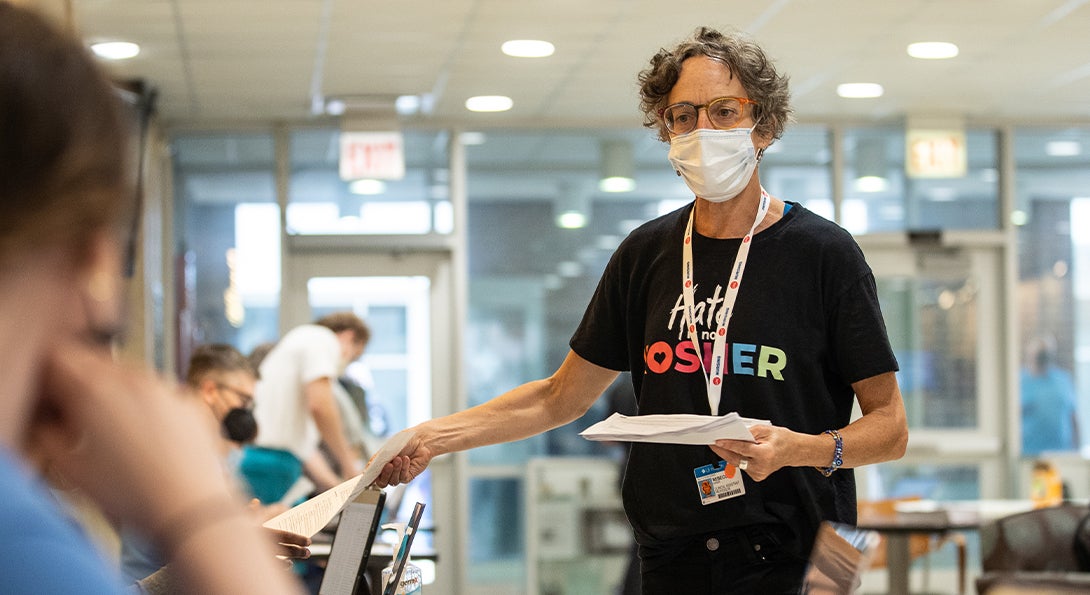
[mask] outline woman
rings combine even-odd
[[[695,196],[694,203],[633,230],[614,254],[574,336],[567,359],[551,377],[520,386],[478,407],[420,424],[412,442],[385,468],[379,483],[411,480],[438,454],[529,436],[579,418],[621,370],[631,370],[640,414],[738,414],[772,422],[750,428],[755,442],[720,440],[710,446],[634,443],[621,493],[639,545],[643,593],[798,593],[809,552],[821,520],[855,522],[855,482],[850,468],[902,457],[908,439],[905,412],[894,374],[897,368],[879,310],[875,281],[856,244],[845,231],[795,204],[766,195],[756,168],[766,148],[781,135],[789,116],[787,83],[757,45],[704,28],[676,48],[659,52],[640,75],[641,105],[649,124],[670,145],[668,158]],[[863,417],[849,424],[854,395],[858,398]]]
[[[121,233],[132,191],[125,185],[122,128],[115,94],[78,41],[59,33],[32,12],[0,2],[0,312],[0,357],[5,372],[0,394],[0,523],[4,536],[0,545],[0,569],[6,593],[117,593],[127,591],[117,575],[63,513],[42,481],[30,471],[33,463],[46,465],[51,476],[95,502],[107,516],[143,529],[166,554],[183,591],[198,593],[295,593],[300,591],[220,468],[214,438],[204,427],[196,402],[187,403],[151,373],[123,366],[112,360],[106,341],[116,334],[122,323]]]

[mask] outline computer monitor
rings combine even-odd
[[[341,513],[330,548],[329,556],[319,589],[319,595],[361,595],[370,593],[366,578],[368,562],[378,529],[385,501],[385,492],[373,489],[365,489],[355,499],[347,504]]]

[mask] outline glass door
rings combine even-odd
[[[1004,374],[1004,329],[1001,298],[1002,260],[996,247],[946,246],[938,242],[890,246],[867,242],[865,238],[860,241],[874,271],[887,327],[900,367],[898,378],[905,402],[910,430],[908,452],[901,461],[865,468],[859,474],[861,499],[916,496],[942,500],[992,498],[1002,495],[1003,439],[1006,415],[1010,401]]]
[[[351,310],[368,324],[373,335],[364,354],[346,368],[346,377],[364,390],[351,392],[363,419],[371,453],[396,432],[431,418],[435,410],[443,411],[453,398],[453,368],[447,361],[454,317],[451,297],[449,256],[441,251],[397,255],[345,249],[329,251],[296,245],[286,252],[281,327],[286,330],[332,312]],[[387,489],[387,507],[383,522],[407,521],[415,502],[424,502],[426,506],[421,526],[427,528],[414,541],[414,551],[453,551],[433,538],[453,534],[454,530],[432,531],[436,527],[454,527],[452,502],[434,498],[450,480],[453,465],[442,459],[434,461],[421,477],[407,485]],[[416,562],[425,571],[425,583],[441,581],[443,568],[422,559]]]

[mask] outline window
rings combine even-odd
[[[402,133],[405,163],[405,176],[398,180],[342,180],[339,171],[340,149],[340,129],[295,129],[290,135],[291,172],[287,224],[288,234],[449,234],[453,230],[452,209],[448,197],[448,175],[445,133],[419,132]]]
[[[1021,383],[1023,455],[1033,456],[1050,451],[1075,450],[1084,445],[1090,420],[1090,319],[1087,314],[1090,303],[1090,128],[1050,129],[1016,130],[1014,141],[1018,183],[1012,220],[1018,227],[1018,290],[1019,324],[1023,343]],[[1076,406],[1074,424],[1068,408]]]
[[[259,344],[277,339],[280,283],[279,208],[276,204],[274,143],[272,135],[265,133],[204,133],[177,135],[173,140],[175,195],[180,206],[178,218],[181,252],[178,260],[179,366],[184,369],[191,347],[211,341],[228,343],[247,353]]]
[[[945,178],[914,178],[906,176],[905,157],[906,134],[903,128],[847,128],[844,133],[844,194],[842,208],[842,225],[854,234],[928,230],[993,230],[999,228],[998,172],[996,132],[988,129],[970,129],[965,132],[967,162],[964,176]]]

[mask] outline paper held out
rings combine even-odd
[[[407,428],[394,435],[375,453],[362,473],[270,519],[262,525],[267,528],[282,530],[311,537],[324,527],[365,489],[370,489],[383,467],[395,457],[408,443],[416,432]]]
[[[630,416],[615,413],[608,418],[593,425],[579,434],[585,438],[594,441],[647,442],[677,444],[710,445],[720,438],[755,442],[749,428],[756,425],[771,425],[769,421],[741,417],[735,411],[722,416],[686,414],[665,414]]]

